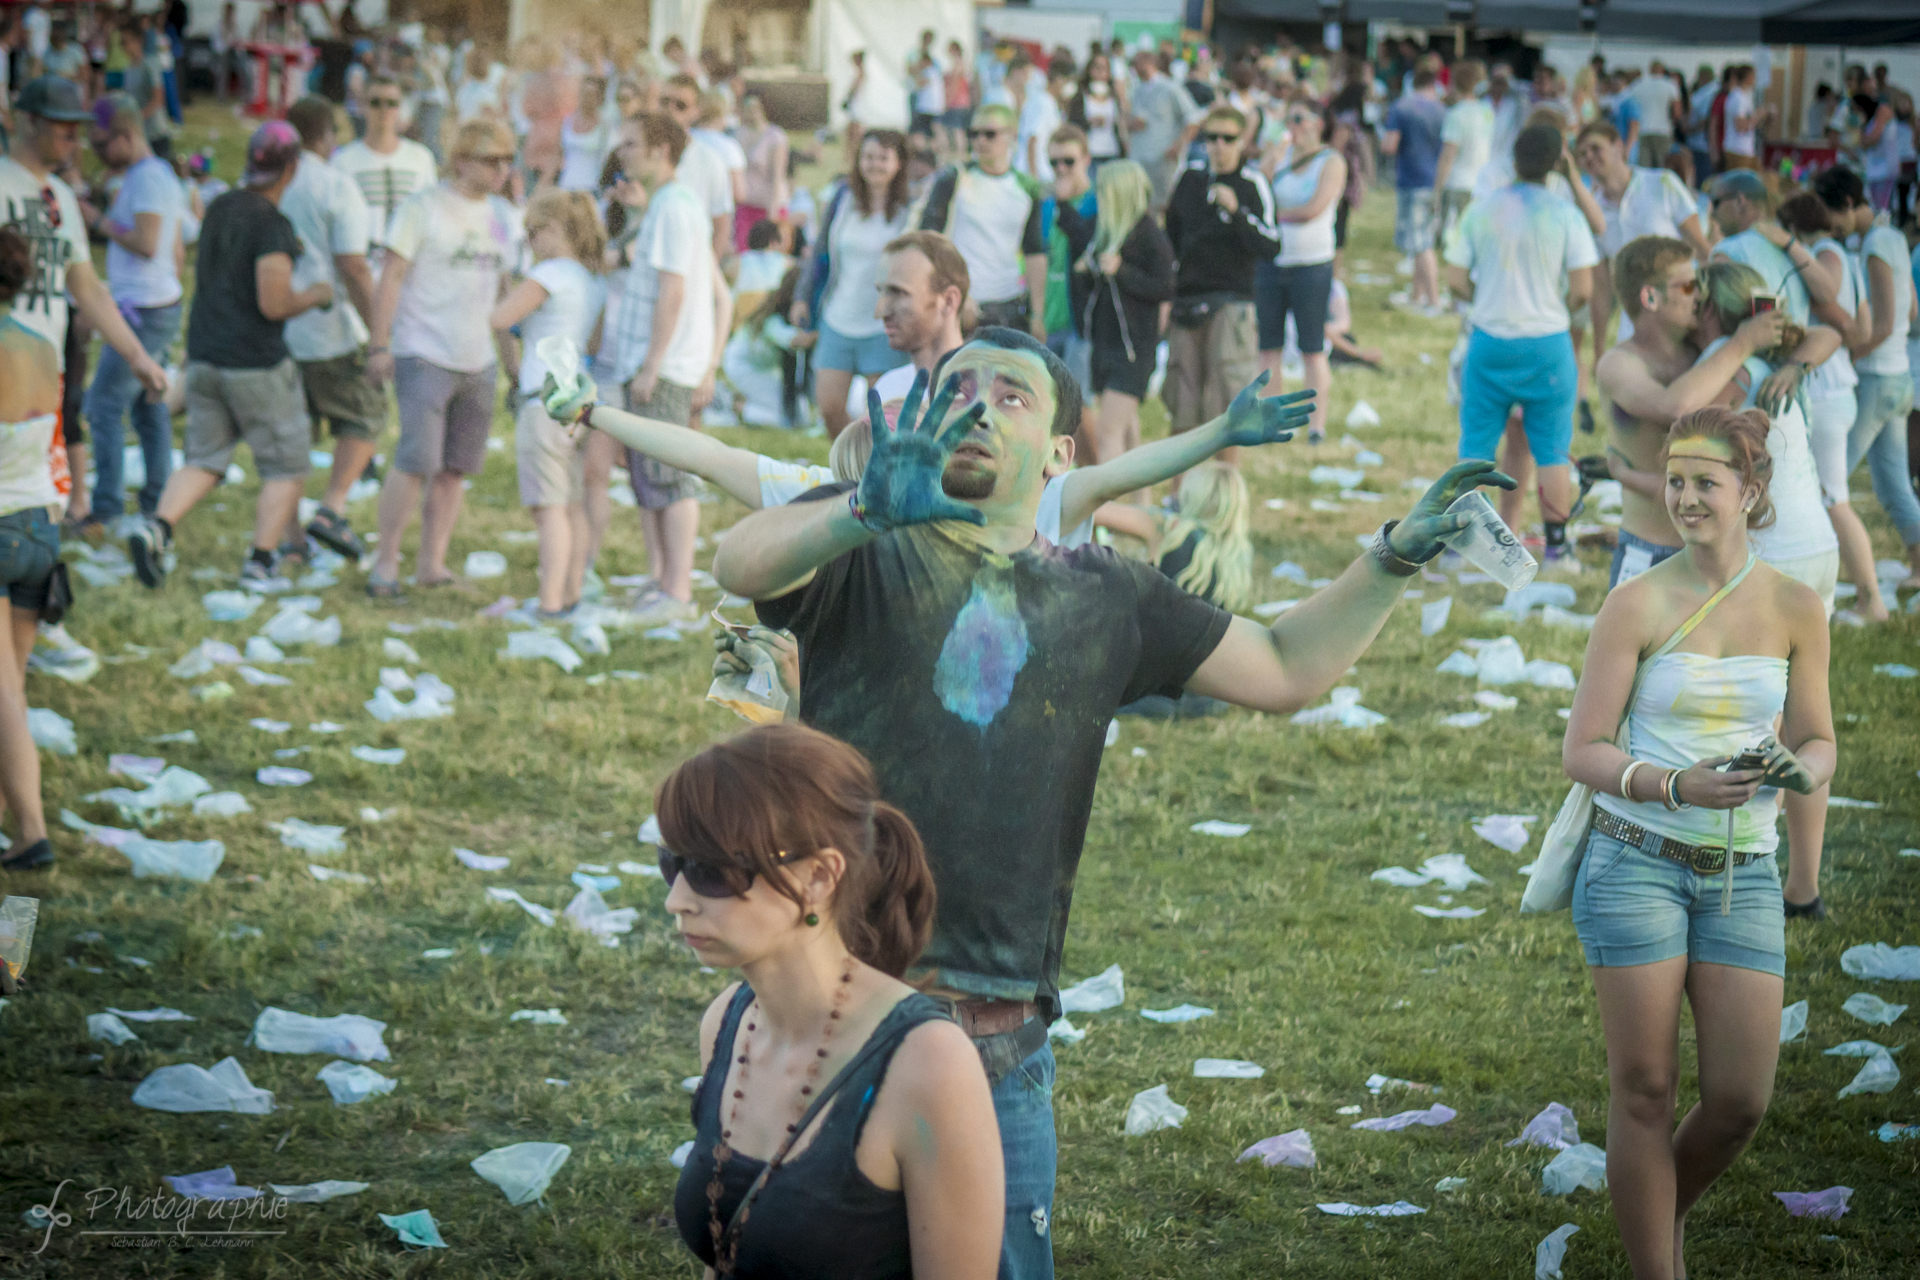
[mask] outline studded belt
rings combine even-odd
[[[1646,853],[1688,865],[1698,875],[1715,875],[1725,870],[1727,855],[1726,848],[1687,844],[1652,832],[1607,810],[1596,807],[1593,816],[1593,828],[1601,833]],[[1765,851],[1734,851],[1734,865],[1738,867],[1772,855]]]

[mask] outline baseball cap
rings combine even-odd
[[[259,126],[252,135],[248,143],[246,167],[243,182],[246,187],[258,187],[270,185],[291,165],[297,161],[302,146],[296,130],[283,120],[270,120]]]
[[[44,75],[28,82],[21,90],[16,101],[16,109],[23,113],[58,122],[69,123],[85,122],[91,118],[78,85],[64,77]]]
[[[1737,196],[1746,196],[1757,201],[1765,201],[1768,193],[1764,182],[1756,171],[1737,169],[1727,171],[1716,178],[1709,193],[1712,200],[1717,201]]]

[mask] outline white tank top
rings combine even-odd
[[[1826,361],[1809,371],[1804,385],[1807,399],[1812,402],[1844,395],[1858,385],[1858,377],[1847,349],[1843,344]],[[1824,252],[1831,251],[1837,254],[1843,265],[1842,279],[1836,294],[1836,304],[1850,313],[1856,311],[1864,291],[1857,260],[1835,239],[1826,236],[1809,247],[1816,260]]]
[[[1766,443],[1774,465],[1768,490],[1776,518],[1767,528],[1749,530],[1749,543],[1760,559],[1776,564],[1838,550],[1838,540],[1826,511],[1810,446],[1810,426],[1797,398],[1773,418]],[[1769,365],[1758,357],[1750,357],[1743,366],[1750,379],[1743,408],[1752,408],[1761,382],[1772,372]],[[1703,358],[1711,355],[1726,339],[1720,339],[1703,351]]]
[[[593,192],[597,190],[610,142],[610,132],[603,122],[586,134],[574,133],[574,117],[570,116],[563,124],[561,134],[563,161],[557,184],[563,190]]]
[[[52,469],[52,449],[59,416],[49,413],[15,423],[0,423],[0,515],[9,515],[31,508],[62,504],[65,500],[56,487]]]
[[[1311,265],[1333,261],[1336,249],[1334,225],[1338,209],[1337,198],[1317,217],[1305,223],[1280,222],[1282,249],[1273,261],[1278,265]],[[1325,165],[1336,153],[1332,147],[1325,147],[1297,169],[1281,168],[1271,183],[1276,210],[1285,210],[1309,204],[1318,188]]]

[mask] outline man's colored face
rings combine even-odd
[[[1044,363],[1036,354],[969,342],[948,363],[940,377],[958,379],[958,389],[950,407],[949,420],[979,401],[987,409],[964,441],[954,450],[943,476],[943,491],[960,500],[1019,503],[1045,486],[1045,469],[1053,454],[1051,427],[1056,407],[1052,381]]]

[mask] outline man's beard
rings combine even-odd
[[[976,466],[959,466],[951,461],[942,476],[942,490],[949,497],[962,500],[982,500],[992,496],[998,477],[988,468]]]

